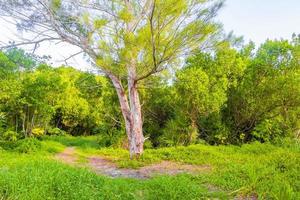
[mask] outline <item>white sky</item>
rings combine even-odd
[[[224,24],[224,29],[228,32],[233,30],[236,36],[244,36],[246,42],[250,40],[254,41],[257,45],[263,43],[267,39],[278,39],[282,38],[286,39],[290,39],[293,33],[300,34],[300,0],[227,0],[225,3],[225,7],[222,9],[217,18],[220,22]]]
[[[250,40],[254,41],[258,45],[265,41],[267,39],[278,39],[282,38],[286,39],[290,39],[293,33],[300,34],[300,0],[227,0],[225,6],[218,15],[217,20],[224,24],[224,28],[226,32],[233,31],[236,36],[244,36],[246,42]],[[40,48],[37,49],[36,53],[40,55],[50,55],[52,58],[51,62],[56,66],[64,64],[63,59],[79,51],[78,49],[72,46],[65,44],[43,43]],[[0,17],[0,46],[9,41],[18,40],[18,33],[13,25],[7,23],[2,19]],[[73,59],[68,61],[68,64],[80,69],[90,69],[89,64],[84,61],[82,54]]]

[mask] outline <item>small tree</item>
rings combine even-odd
[[[138,93],[138,84],[146,78],[178,63],[182,57],[197,49],[209,45],[209,39],[217,34],[218,26],[211,21],[222,5],[222,1],[206,0],[90,0],[80,0],[76,1],[64,0],[0,0],[0,4],[2,15],[7,15],[17,20],[18,28],[36,32],[35,40],[21,44],[37,44],[46,40],[59,40],[75,45],[82,50],[76,54],[83,52],[89,56],[93,65],[97,66],[112,82],[116,90],[125,122],[129,143],[131,157],[142,155],[144,139],[142,129],[142,121],[141,106]]]

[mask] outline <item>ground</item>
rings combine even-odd
[[[91,169],[98,174],[113,177],[133,178],[140,179],[144,179],[159,175],[176,175],[181,173],[196,174],[203,172],[207,172],[211,170],[211,167],[208,165],[193,165],[183,164],[175,162],[169,161],[163,161],[136,169],[119,168],[116,164],[107,158],[106,157],[94,155],[95,156],[85,156],[85,158],[88,162],[84,164],[79,162],[79,157],[76,153],[75,147],[67,147],[63,152],[59,153],[55,156],[56,159],[65,163],[81,167],[87,167]]]
[[[82,137],[58,136],[56,137],[44,137],[39,140],[40,146],[34,151],[21,151],[27,153],[20,153],[15,150],[4,149],[0,150],[0,199],[23,199],[27,200],[44,199],[170,199],[280,199],[289,200],[300,199],[300,142],[288,141],[278,145],[254,143],[241,146],[213,146],[201,144],[184,147],[177,147],[154,149],[146,149],[144,155],[138,160],[130,160],[128,150],[116,148],[102,148],[97,142],[97,137]]]

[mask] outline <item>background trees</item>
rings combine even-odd
[[[143,1],[135,0],[74,1],[52,0],[32,0],[26,1],[19,0],[15,1],[0,1],[1,15],[9,15],[18,21],[18,28],[28,31],[33,31],[36,36],[31,43],[35,44],[35,48],[38,43],[47,40],[58,40],[69,43],[81,48],[80,52],[88,55],[93,65],[98,67],[111,81],[117,93],[129,143],[131,157],[142,155],[144,142],[142,113],[138,89],[139,83],[150,76],[159,73],[175,64],[195,50],[202,48],[211,47],[220,27],[212,20],[222,5],[222,1],[198,0],[147,0]]]
[[[295,126],[294,118],[292,113],[296,112],[299,108],[299,96],[300,98],[299,88],[300,84],[299,79],[299,43],[284,41],[266,41],[257,51],[251,59],[238,86],[230,91],[227,111],[227,115],[230,119],[230,125],[233,131],[237,134],[235,137],[248,141],[254,138],[263,141],[267,141],[279,135],[285,135],[292,132],[297,127],[291,128],[288,124],[293,123]]]
[[[299,131],[300,91],[299,42],[295,36],[292,41],[279,40],[267,41],[255,51],[253,44],[246,45],[239,49],[230,47],[229,43],[221,46],[212,53],[206,52],[198,52],[189,58],[184,66],[162,76],[152,77],[139,86],[145,131],[145,135],[148,139],[147,146],[157,147],[162,146],[185,145],[204,141],[211,144],[239,144],[257,140],[263,142],[272,141],[289,136],[296,137]],[[127,147],[125,132],[121,112],[118,108],[118,98],[111,83],[106,77],[79,71],[69,67],[53,68],[42,63],[37,58],[28,56],[18,59],[9,52],[2,52],[0,58],[1,69],[0,90],[0,132],[2,138],[10,139],[47,134],[60,134],[62,130],[73,135],[86,135],[99,134],[103,145],[116,145]],[[37,63],[26,68],[21,63]],[[23,59],[32,61],[21,61]]]

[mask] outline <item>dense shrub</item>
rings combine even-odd
[[[2,139],[7,141],[11,141],[13,142],[17,141],[17,140],[19,136],[20,135],[16,132],[11,130],[9,130],[5,131],[2,135]]]
[[[65,131],[58,128],[51,128],[47,130],[47,135],[51,135],[49,136],[54,135],[59,136],[60,135],[64,135],[67,133]]]
[[[17,143],[17,147],[15,148],[16,150],[17,151],[21,153],[31,153],[39,151],[41,148],[41,142],[38,140],[34,138],[26,138],[22,140],[19,140]]]
[[[14,150],[17,146],[17,142],[8,141],[0,140],[0,147],[6,150]]]
[[[98,135],[97,141],[98,141],[99,146],[104,147],[112,147],[110,146],[117,147],[121,147],[125,144],[123,144],[127,137],[126,136],[123,131],[115,131],[115,132],[108,134],[102,134]]]
[[[34,128],[32,131],[32,135],[35,137],[39,137],[43,135],[44,135],[45,131],[44,129],[40,128]]]

